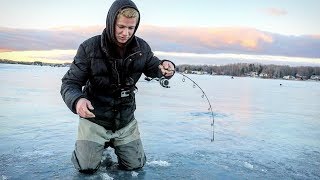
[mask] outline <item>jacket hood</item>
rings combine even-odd
[[[115,23],[117,15],[122,9],[127,8],[133,8],[137,10],[139,14],[139,17],[133,34],[132,37],[128,40],[126,44],[130,43],[130,41],[134,38],[135,34],[136,31],[139,25],[140,19],[140,14],[138,9],[134,2],[130,0],[115,0],[111,6],[108,12],[108,14],[106,20],[106,28],[104,32],[107,33],[104,35],[108,36],[105,38],[110,42],[108,43],[116,44],[117,42],[116,38],[115,37]]]

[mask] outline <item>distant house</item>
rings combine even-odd
[[[217,75],[219,73],[217,73],[213,71],[212,71],[211,75]]]
[[[283,76],[283,79],[288,80],[295,80],[295,77],[290,75],[286,76]]]
[[[36,65],[42,66],[44,64],[40,61],[35,61],[31,64]]]
[[[319,81],[320,80],[320,76],[318,75],[313,75],[309,78],[312,80],[318,80]]]
[[[191,74],[196,74],[200,75],[204,73],[201,71],[191,71]]]
[[[270,76],[266,73],[261,73],[260,72],[259,77],[264,78],[268,78]]]
[[[304,80],[308,79],[307,76],[303,76],[298,74],[296,74],[296,79],[299,80]]]
[[[248,76],[253,77],[258,77],[258,73],[253,71],[250,72],[244,75]]]

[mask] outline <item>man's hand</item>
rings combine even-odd
[[[80,98],[77,103],[76,106],[76,111],[79,116],[80,114],[80,117],[85,118],[92,118],[96,116],[89,110],[93,110],[94,109],[90,101],[85,98]]]
[[[167,77],[173,76],[175,69],[174,70],[174,65],[169,61],[163,61],[162,64],[159,65],[159,68],[164,76]]]

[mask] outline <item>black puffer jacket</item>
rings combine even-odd
[[[117,0],[112,4],[107,17],[107,28],[103,31],[102,35],[95,36],[87,40],[80,45],[74,60],[69,69],[62,79],[61,94],[63,99],[71,111],[76,113],[75,106],[77,101],[83,97],[87,98],[92,104],[94,108],[93,112],[96,117],[89,120],[103,126],[107,129],[114,130],[120,129],[134,119],[134,112],[136,107],[135,102],[135,97],[132,91],[143,72],[147,77],[161,77],[161,72],[158,67],[161,61],[154,56],[149,46],[145,41],[138,37],[134,36],[130,39],[126,45],[125,56],[121,58],[116,52],[116,46],[114,32],[115,16],[120,9],[124,7],[131,7],[137,9],[134,3],[129,0]],[[130,96],[121,98],[119,94],[121,89],[130,90]],[[135,31],[139,27],[137,25]]]

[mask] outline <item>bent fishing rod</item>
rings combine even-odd
[[[193,83],[193,88],[197,87],[201,90],[202,94],[201,97],[203,98],[205,97],[209,105],[208,111],[211,113],[212,121],[211,125],[212,129],[212,137],[211,142],[215,141],[214,140],[214,125],[215,119],[214,121],[214,116],[211,103],[210,103],[209,99],[204,91],[196,82],[186,75],[182,73],[175,71],[175,73],[177,73],[183,76],[182,81],[183,82],[185,82],[185,77]],[[145,80],[150,81],[154,79],[158,81],[159,81],[160,85],[165,88],[170,88],[169,84],[169,80],[164,77],[158,78],[152,78],[146,77]]]

